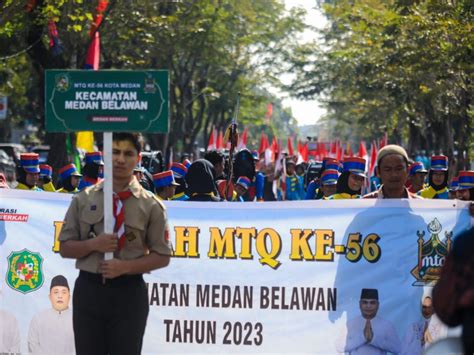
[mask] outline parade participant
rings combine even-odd
[[[419,162],[415,162],[409,166],[409,175],[408,179],[411,186],[407,189],[412,193],[416,193],[424,188],[427,171],[424,166],[423,163]]]
[[[231,201],[237,201],[237,194],[235,190],[234,182],[221,179],[216,181],[217,189],[218,193],[218,197],[222,199],[222,200]],[[227,193],[228,197],[226,198],[225,199],[226,191],[227,189]],[[228,189],[227,185],[229,185]]]
[[[456,199],[456,192],[458,188],[459,182],[459,178],[458,176],[453,176],[449,185],[449,192],[448,190],[449,195],[449,199]]]
[[[328,198],[331,199],[355,199],[361,197],[361,190],[364,183],[366,177],[365,172],[366,163],[365,159],[356,157],[349,157],[343,160],[343,171],[339,177],[337,181],[336,189],[336,193]]]
[[[179,186],[176,187],[175,193],[171,200],[184,201],[188,200],[189,197],[186,194],[186,188],[187,188],[185,179],[188,169],[185,165],[181,163],[173,162],[170,168],[174,175],[175,181]]]
[[[175,181],[173,172],[170,170],[169,170],[159,173],[153,175],[153,179],[156,193],[157,197],[163,200],[170,200],[175,194],[176,187],[180,185]]]
[[[215,179],[213,165],[208,160],[202,159],[198,159],[192,163],[185,177],[187,185],[187,196],[189,196],[189,201],[207,201],[216,202],[221,200],[217,196],[217,189],[215,183]]]
[[[90,152],[86,153],[85,158],[85,163],[82,169],[83,176],[78,188],[80,190],[84,189],[85,187],[92,186],[100,182],[103,177],[103,167],[104,163],[102,158],[102,154],[99,150],[95,152]]]
[[[448,157],[441,155],[439,156],[431,156],[431,166],[429,171],[428,178],[429,182],[427,187],[421,190],[417,194],[423,198],[434,199],[448,199],[449,197],[447,185],[448,183]]]
[[[73,320],[76,350],[77,354],[140,354],[149,309],[147,288],[141,274],[168,266],[172,252],[169,242],[169,234],[165,207],[157,198],[147,192],[134,177],[133,170],[138,163],[142,144],[141,135],[136,133],[113,133],[112,153],[115,230],[114,234],[104,234],[103,182],[88,188],[75,195],[67,212],[59,238],[61,257],[77,259],[76,266],[80,272],[75,284],[73,298]],[[105,252],[114,252],[113,260],[104,260]]]
[[[249,187],[251,184],[251,182],[249,178],[245,176],[240,176],[237,180],[235,186],[235,191],[237,195],[236,201],[244,202],[249,200],[247,194]]]
[[[209,151],[205,154],[204,159],[205,159],[212,163],[213,166],[216,174],[216,181],[219,180],[223,180],[225,179],[224,170],[225,166],[224,155],[221,153],[215,150],[210,150],[212,151]]]
[[[39,165],[40,169],[40,172],[38,182],[38,187],[45,191],[51,192],[55,192],[56,190],[53,183],[52,182],[52,178],[53,170],[51,166],[46,164],[41,164]]]
[[[34,153],[24,153],[20,155],[20,162],[17,168],[17,180],[18,184],[15,189],[25,190],[40,191],[44,191],[37,186],[40,171],[39,164],[39,158],[38,154]]]
[[[323,194],[321,189],[320,191],[320,179],[325,170],[336,170],[339,174],[340,162],[336,159],[325,157],[322,163],[321,169],[317,175],[309,183],[306,190],[306,195],[305,200],[318,199],[323,199]],[[333,194],[337,192],[334,190]]]
[[[381,185],[378,190],[368,194],[362,198],[422,198],[410,192],[405,186],[408,176],[408,155],[403,147],[396,145],[387,145],[379,150],[377,157],[377,172],[381,180]]]
[[[467,201],[474,201],[474,171],[460,171],[459,176],[458,185],[456,189],[456,198],[460,200]]]
[[[6,178],[4,174],[2,173],[0,173],[0,188],[2,188],[9,189],[10,187],[8,186]]]
[[[188,159],[183,159],[185,160],[182,162],[182,163],[188,170],[192,162]]]
[[[462,334],[461,339],[464,349],[464,354],[474,354],[474,258],[472,257],[474,252],[474,227],[469,229],[455,238],[452,249],[449,252],[442,267],[439,279],[433,289],[433,304],[436,315],[447,325],[451,327],[462,325]]]
[[[31,354],[75,354],[72,314],[71,310],[69,309],[70,291],[67,279],[61,275],[57,275],[51,281],[49,297],[52,307],[42,311],[34,316],[30,323],[28,334],[28,349]]]
[[[336,344],[337,351],[347,353],[351,355],[362,354],[376,354],[399,353],[401,346],[400,341],[393,325],[388,321],[377,316],[379,305],[378,289],[369,289],[363,288],[361,293],[359,305],[361,316],[347,322],[346,332],[343,331]]]
[[[78,188],[82,176],[77,170],[75,164],[68,164],[59,169],[60,180],[62,187],[56,192],[65,193],[76,193],[79,191]]]
[[[290,159],[286,163],[286,179],[285,200],[289,201],[300,200],[304,199],[305,195],[303,184],[303,178],[297,175],[295,171],[296,165],[294,161]]]
[[[326,169],[322,174],[320,179],[321,183],[321,187],[317,190],[316,199],[320,199],[327,198],[336,193],[336,187],[339,176],[339,171],[332,169]]]
[[[275,180],[275,169],[274,164],[270,162],[265,167],[265,178],[264,182],[263,199],[265,201],[277,201],[276,194],[274,190],[274,185],[276,185]]]

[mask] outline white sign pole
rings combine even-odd
[[[104,196],[104,233],[113,233],[114,226],[113,205],[113,178],[112,155],[112,132],[103,132],[103,144],[104,166],[104,190],[103,188]],[[104,256],[104,260],[109,260],[113,259],[113,252],[107,252]]]

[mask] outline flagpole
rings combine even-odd
[[[103,132],[103,139],[104,143],[103,145],[104,167],[104,182],[103,186],[104,216],[104,233],[111,234],[113,233],[114,226],[113,207],[113,178],[112,155],[112,132]],[[113,252],[106,252],[104,256],[104,260],[109,260],[113,259]]]

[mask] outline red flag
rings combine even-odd
[[[279,145],[275,137],[274,136],[272,142],[271,146],[271,150],[272,152],[274,157],[277,157],[279,152],[280,152]]]
[[[294,151],[292,141],[293,140],[289,137],[288,136],[287,143],[288,154],[291,158],[291,156],[294,156]]]
[[[358,155],[358,157],[362,158],[367,159],[367,152],[366,148],[365,143],[364,141],[360,141]]]
[[[108,1],[106,0],[99,0],[96,8],[96,12],[94,16],[94,19],[89,32],[89,35],[92,39],[92,37],[99,27],[101,23],[103,18],[103,14],[105,11],[108,5]]]
[[[341,146],[340,147],[340,142],[337,142],[336,149],[336,156],[335,156],[337,160],[341,161],[343,156],[343,150]]]
[[[244,127],[244,130],[241,136],[239,141],[238,148],[239,150],[247,147],[247,146],[248,129]]]
[[[384,137],[380,140],[379,149],[380,149],[387,145],[388,143],[388,135],[386,131],[384,134]]]
[[[305,162],[308,162],[309,158],[308,144],[306,143],[305,143],[302,148],[301,150],[301,154],[302,158]]]
[[[223,131],[221,130],[219,130],[219,133],[217,139],[216,145],[216,149],[225,149],[225,146],[223,140]]]
[[[93,39],[89,46],[87,53],[86,60],[84,67],[84,69],[88,69],[97,70],[99,69],[100,55],[100,39],[99,32],[95,32],[94,38]]]
[[[272,103],[268,103],[267,106],[267,110],[265,115],[266,123],[269,124],[270,122],[273,111],[273,107]]]
[[[216,148],[216,136],[215,138],[216,133],[214,127],[211,130],[208,143],[207,150],[208,151],[215,150]]]
[[[258,151],[259,151],[259,155],[260,154],[264,153],[268,145],[268,140],[265,135],[264,131],[262,129],[260,143]]]
[[[372,176],[373,176],[375,172],[375,168],[377,157],[377,148],[375,143],[373,140],[371,147],[371,152],[369,170],[369,175]]]

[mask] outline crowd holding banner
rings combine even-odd
[[[433,341],[448,334],[448,330],[434,316],[422,314],[422,302],[427,302],[445,256],[458,234],[470,227],[471,221],[466,202],[409,200],[348,200],[344,201],[310,201],[250,204],[222,203],[218,204],[166,202],[174,254],[170,266],[145,276],[148,287],[150,312],[143,350],[144,354],[180,352],[243,353],[285,352],[290,353],[336,353],[348,349],[353,339],[350,334],[360,315],[359,300],[362,296],[377,299],[379,306],[377,315],[372,323],[374,338],[387,346],[387,351],[411,354],[420,353],[426,338]],[[34,316],[54,306],[49,297],[53,279],[59,275],[65,276],[72,295],[77,272],[72,261],[59,256],[57,238],[72,195],[2,189],[0,193],[0,272],[1,308],[17,321],[20,344],[12,352],[27,352],[33,345],[32,330]],[[56,339],[60,333],[54,332],[54,325],[43,324]],[[430,321],[429,335],[420,325]],[[385,332],[392,332],[391,342],[385,341]],[[49,339],[43,339],[44,347],[51,343]],[[68,334],[63,325],[61,334]]]

